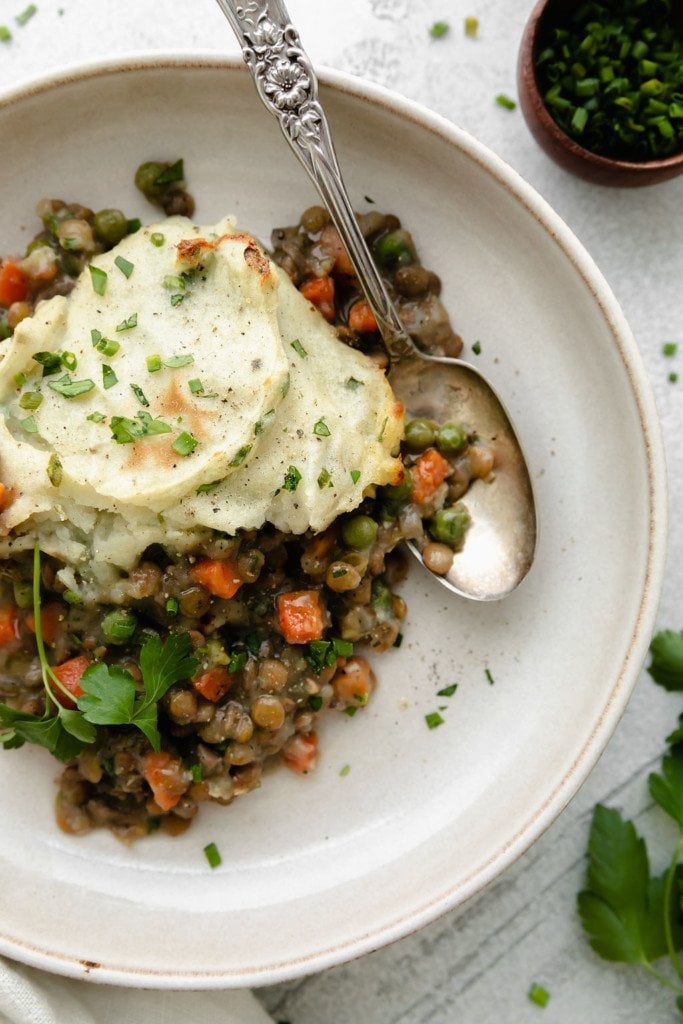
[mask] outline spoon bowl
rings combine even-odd
[[[375,317],[392,364],[388,376],[393,389],[411,417],[422,416],[442,422],[456,419],[494,447],[496,472],[488,483],[476,482],[468,492],[466,501],[473,523],[447,574],[434,575],[444,586],[463,597],[479,601],[497,600],[509,594],[525,577],[533,560],[536,544],[536,513],[528,468],[513,427],[493,388],[481,373],[462,360],[428,356],[418,349],[402,324],[360,230],[342,178],[325,113],[319,101],[316,75],[282,0],[259,0],[246,6],[233,0],[217,0],[240,42],[244,58],[264,105],[277,119],[285,137],[315,185],[344,244]],[[409,546],[424,566],[420,552],[413,543]]]

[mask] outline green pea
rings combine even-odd
[[[429,525],[429,531],[434,539],[455,549],[461,544],[471,523],[470,515],[465,507],[461,505],[457,505],[437,511]]]
[[[414,451],[421,451],[434,444],[437,436],[437,425],[431,420],[424,418],[417,418],[407,423],[404,430],[404,440],[407,447]]]
[[[117,209],[104,209],[95,214],[93,225],[95,234],[101,241],[113,246],[119,243],[128,234],[128,224],[127,219],[121,211]]]
[[[449,421],[438,428],[436,439],[437,446],[441,451],[453,453],[462,450],[466,445],[468,441],[468,435],[462,425]]]
[[[156,184],[157,180],[166,168],[165,164],[154,161],[148,161],[141,164],[138,168],[135,175],[135,186],[149,199],[158,199],[164,194],[165,186]]]
[[[346,520],[342,527],[342,536],[345,544],[352,548],[359,549],[369,548],[376,538],[378,530],[378,524],[370,517],[366,515],[356,515],[350,519]]]
[[[414,245],[410,233],[402,229],[399,229],[381,236],[375,242],[373,248],[375,256],[381,265],[390,268],[395,268],[413,263],[416,257]]]
[[[112,644],[117,645],[124,644],[132,638],[137,628],[137,619],[133,612],[121,609],[108,613],[102,621],[102,631],[106,642]]]
[[[399,513],[402,507],[411,497],[413,488],[412,479],[409,473],[406,473],[403,482],[397,485],[387,485],[380,490],[382,514],[390,518],[395,518]]]

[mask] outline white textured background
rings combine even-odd
[[[683,706],[681,698],[664,694],[643,674],[620,726],[588,782],[546,835],[490,889],[457,913],[451,913],[417,934],[347,966],[257,992],[276,1020],[300,1024],[542,1024],[666,1024],[680,1019],[670,994],[637,970],[605,964],[593,955],[581,933],[575,913],[575,896],[582,883],[587,829],[593,805],[598,799],[624,809],[649,836],[657,869],[662,869],[674,838],[647,795],[646,776],[658,763],[665,737]],[[426,105],[471,132],[510,163],[553,205],[588,249],[616,293],[639,343],[656,395],[668,455],[671,503],[670,553],[659,617],[661,627],[683,629],[683,178],[645,190],[611,190],[580,182],[553,165],[533,142],[519,111],[507,112],[493,102],[499,91],[514,96],[517,45],[533,0],[289,0],[290,13],[313,60],[374,80]],[[36,16],[22,28],[13,19],[26,5],[20,0],[0,0],[0,23],[13,28],[13,41],[0,44],[0,88],[5,89],[65,64],[123,53],[178,49],[236,54],[228,25],[212,0],[38,0]],[[528,1002],[527,991],[534,980],[552,993],[544,1011]],[[475,42],[463,36],[463,18],[477,15],[481,34]],[[449,21],[452,31],[441,40],[431,40],[428,29],[435,20]],[[666,360],[660,352],[665,339],[680,343],[676,361]],[[670,368],[682,374],[678,386],[666,382]],[[0,140],[0,186],[2,181],[2,148],[12,140]]]

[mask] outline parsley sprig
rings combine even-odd
[[[667,738],[669,749],[662,759],[661,772],[649,774],[648,785],[652,798],[678,826],[679,834],[668,868],[660,877],[651,874],[646,844],[631,821],[625,820],[618,810],[599,805],[594,810],[588,845],[587,887],[578,895],[578,912],[592,947],[603,959],[639,965],[677,995],[676,1006],[683,1013],[683,962],[678,952],[683,946],[683,718],[681,714],[678,726]],[[651,660],[648,670],[654,681],[669,691],[683,691],[683,632],[663,631],[655,636],[650,646]],[[675,981],[653,965],[655,961],[667,955],[679,980]]]
[[[142,692],[131,673],[119,666],[95,662],[86,669],[79,683],[84,693],[76,698],[76,707],[65,707],[59,698],[62,694],[67,697],[70,705],[74,702],[73,694],[65,687],[49,664],[42,634],[40,584],[40,551],[37,544],[34,549],[33,584],[33,607],[37,650],[45,692],[45,710],[42,716],[22,712],[0,703],[0,741],[5,748],[17,748],[28,742],[42,745],[61,761],[68,761],[97,739],[97,726],[135,726],[145,735],[154,749],[160,750],[161,740],[158,728],[157,707],[159,701],[174,683],[192,677],[199,662],[191,653],[191,642],[188,633],[172,633],[164,643],[156,634],[148,637],[141,647],[139,661],[142,678]]]

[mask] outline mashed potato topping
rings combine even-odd
[[[80,568],[87,563],[130,568],[147,545],[157,542],[183,550],[198,542],[209,528],[231,534],[269,522],[286,532],[324,529],[335,517],[358,506],[369,486],[397,481],[402,469],[396,453],[402,432],[402,408],[372,360],[348,347],[247,233],[236,231],[230,218],[212,227],[196,227],[184,218],[173,218],[130,235],[113,250],[96,258],[67,298],[60,295],[39,304],[33,316],[22,321],[0,353],[0,467],[2,479],[13,482],[11,499],[0,518],[0,555],[24,549],[39,540],[42,550]]]

